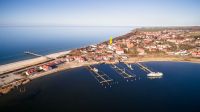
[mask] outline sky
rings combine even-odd
[[[200,26],[200,0],[0,0],[0,26],[26,26],[37,25],[61,26]]]

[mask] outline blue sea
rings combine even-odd
[[[132,74],[136,75],[136,79],[125,79],[108,64],[93,65],[97,68],[109,76],[113,81],[109,86],[100,84],[95,78],[93,73],[90,72],[86,67],[82,67],[51,74],[31,81],[30,83],[15,89],[7,95],[0,96],[0,112],[77,112],[200,112],[200,64],[181,62],[144,62],[143,65],[154,71],[158,71],[164,74],[163,78],[149,79],[144,71],[140,69],[137,65],[132,64],[134,70],[129,70]],[[117,36],[129,32],[133,28],[125,27],[118,27],[120,28],[112,27],[76,27],[68,28],[70,27],[46,28],[23,28],[2,28],[1,33],[1,63],[5,63],[32,57],[28,57],[22,52],[28,50],[43,54],[47,54],[52,52],[74,48],[96,43],[109,39],[109,36]],[[127,68],[122,62],[119,65]],[[23,56],[16,59],[16,56]]]
[[[136,27],[86,27],[82,26],[84,27],[0,27],[0,65],[9,63],[26,59],[35,58],[35,57],[28,55],[24,54],[25,51],[30,51],[38,54],[45,55],[51,53],[53,53],[72,49],[82,47],[89,45],[94,44],[108,40],[109,40],[110,36],[114,37],[122,35],[127,33],[134,29]]]
[[[103,86],[94,78],[93,74],[84,67],[77,68],[56,73],[36,79],[21,88],[25,88],[25,92],[20,92],[20,88],[16,89],[8,94],[0,97],[0,112],[39,112],[43,111],[52,112],[98,112],[134,112],[132,111],[141,112],[199,112],[200,110],[200,64],[196,64],[180,62],[148,62],[146,63],[141,63],[147,66],[153,70],[163,72],[164,76],[158,79],[151,79],[147,78],[146,73],[133,64],[134,69],[132,72],[137,76],[136,80],[128,81],[122,77],[109,66],[111,65],[96,65],[97,68],[105,73],[114,80],[112,86]]]

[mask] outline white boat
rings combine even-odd
[[[159,72],[152,72],[146,75],[149,77],[159,77],[163,76],[163,73]]]
[[[98,72],[98,69],[97,68],[93,68],[94,73],[95,72]]]

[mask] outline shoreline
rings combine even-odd
[[[130,58],[126,61],[123,62],[128,63],[135,63],[136,61],[139,62],[163,62],[161,61],[168,62],[182,62],[193,63],[200,64],[200,59],[196,58],[186,57],[176,57],[172,56],[172,57],[169,56],[165,57],[167,56],[162,57],[158,56],[159,57],[148,57],[150,56],[146,57],[147,56],[143,57],[134,57]]]
[[[95,62],[90,62],[79,64],[81,63],[75,63],[77,62],[73,63],[67,63],[62,65],[58,68],[48,71],[41,73],[36,74],[28,78],[32,80],[33,80],[44,76],[59,72],[66,70],[74,69],[75,68],[82,67],[90,65],[99,64]]]
[[[66,70],[74,69],[75,68],[82,67],[90,65],[98,64],[98,62],[86,62],[79,64],[81,63],[74,62],[70,62],[72,63],[65,63],[57,68],[44,72],[35,74],[26,78],[23,78],[13,82],[11,82],[8,84],[6,84],[0,87],[0,96],[4,94],[6,94],[13,90],[16,87],[27,84],[28,83],[31,81],[44,76],[59,72]]]
[[[6,94],[10,92],[13,89],[18,86],[27,84],[29,82],[38,78],[48,75],[58,72],[64,71],[65,70],[69,70],[75,68],[82,67],[90,65],[99,64],[99,62],[93,61],[91,62],[85,62],[81,63],[77,62],[73,62],[65,63],[60,66],[59,67],[52,70],[46,71],[47,72],[38,73],[24,79],[21,79],[17,81],[11,83],[1,87],[0,90],[0,94]],[[142,57],[131,57],[127,60],[121,62],[128,63],[135,63],[136,61],[139,62],[159,62],[163,61],[168,62],[180,62],[193,63],[200,64],[200,59],[188,57],[187,58],[179,57],[157,57],[151,56],[153,57],[147,56],[149,57],[146,56]],[[110,63],[105,63],[107,64],[116,63],[118,62],[108,62]]]
[[[196,63],[200,64],[200,58],[187,57],[173,56],[154,56],[148,55],[150,56],[143,56],[129,57],[128,60],[127,60],[121,62],[130,63],[141,62],[145,62],[158,61],[162,61],[179,62]],[[0,76],[7,73],[4,72],[8,72],[17,71],[18,69],[22,69],[26,67],[30,67],[38,64],[48,62],[49,60],[47,58],[43,57],[38,57],[36,58],[25,60],[20,61],[7,64],[3,65],[0,65]],[[56,53],[46,55],[44,55],[48,57],[55,58],[65,54],[67,54],[72,50],[67,50],[69,51],[63,51]],[[80,65],[76,65],[80,67],[83,65],[81,63],[77,63]],[[117,63],[115,62],[110,62],[113,63]],[[67,69],[69,68],[64,67]],[[71,62],[74,63],[76,62]],[[91,62],[86,62],[89,63]],[[108,62],[107,64],[109,64]],[[59,69],[58,67],[57,69]]]
[[[0,65],[0,94],[2,93],[2,89],[6,86],[13,88],[19,85],[24,84],[24,79],[29,81],[40,77],[73,68],[102,63],[110,64],[114,64],[118,62],[130,63],[143,62],[157,62],[161,61],[170,62],[178,62],[195,63],[200,64],[200,48],[195,50],[188,51],[183,49],[174,48],[173,46],[175,44],[173,40],[169,41],[172,45],[164,44],[158,46],[155,42],[158,34],[167,41],[166,34],[167,32],[168,36],[172,34],[176,37],[180,33],[185,35],[186,31],[179,31],[179,30],[175,32],[167,31],[165,33],[159,32],[154,33],[144,32],[143,33],[139,32],[138,33],[136,29],[131,32],[127,34],[120,36],[116,37],[112,43],[112,38],[108,41],[103,42],[99,44],[86,46],[87,47],[73,49],[50,54],[35,58],[20,61],[2,65]],[[142,42],[141,39],[149,39],[147,42]],[[188,42],[192,42],[190,38],[189,40],[181,40]],[[156,42],[162,43],[165,40],[160,40]],[[159,52],[149,52],[153,50],[158,51]],[[170,50],[171,47],[177,50]],[[149,46],[149,42],[154,45]],[[149,35],[154,36],[149,38]],[[174,39],[172,37],[170,36],[170,39]],[[35,53],[29,53],[33,55]],[[36,54],[36,56],[42,56]],[[21,78],[18,77],[20,74]]]
[[[48,60],[49,59],[45,58],[48,57],[52,58],[55,58],[62,55],[67,54],[72,50],[67,50],[69,51],[63,51],[59,52],[46,55],[45,55],[46,57],[37,57],[35,58],[24,60],[19,61],[15,62],[2,65],[0,65],[0,75],[5,74],[9,72],[15,71],[19,69],[22,69],[26,67],[33,66],[38,64],[47,62]]]

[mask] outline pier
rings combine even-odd
[[[117,65],[112,64],[111,67],[119,74],[124,78],[126,79],[127,78],[133,78],[135,76],[128,74],[130,73],[125,72],[127,71],[124,67],[124,69],[119,68]]]
[[[101,71],[100,72],[97,68],[98,71],[95,71],[93,67],[89,66],[88,65],[89,70],[93,73],[91,74],[94,74],[95,79],[101,84],[106,83],[109,85],[109,82],[112,82],[114,80],[112,79],[107,75]]]
[[[146,72],[152,73],[154,71],[152,71],[143,65],[138,62],[135,64],[139,65],[140,68]]]
[[[163,74],[162,72],[154,72],[149,69],[143,65],[138,62],[135,64],[139,65],[139,67],[143,70],[148,73],[148,75],[147,73],[148,78],[153,79],[158,78],[162,78]]]
[[[55,59],[47,56],[46,56],[34,53],[29,51],[26,51],[23,53],[27,54],[39,57],[46,57],[48,59],[53,60]]]
[[[124,64],[131,70],[133,70],[133,68],[131,64],[125,63]]]

